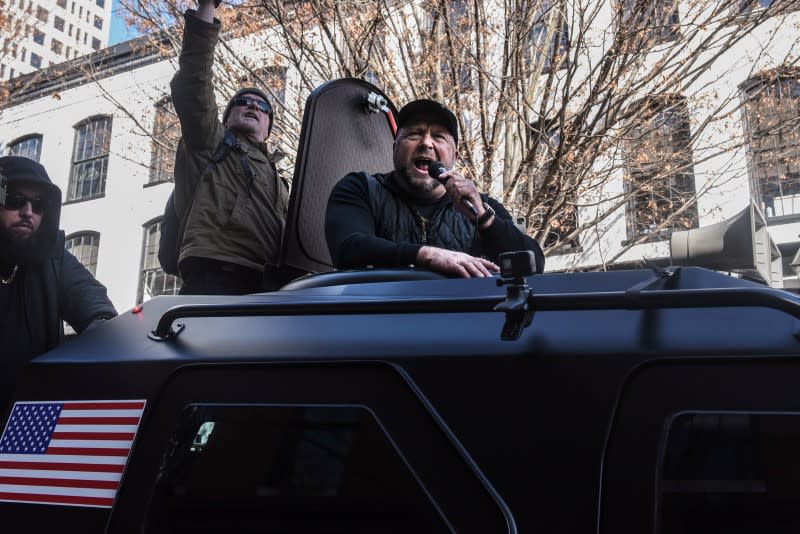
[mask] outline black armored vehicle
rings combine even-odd
[[[502,276],[492,279],[447,279],[418,269],[333,272],[321,232],[325,201],[334,181],[353,169],[385,170],[391,167],[392,104],[378,89],[358,80],[337,80],[315,90],[306,106],[283,260],[285,267],[311,273],[275,292],[242,297],[158,297],[32,361],[19,385],[0,437],[0,517],[3,532],[302,533],[316,532],[619,533],[799,532],[800,522],[800,299],[787,292],[697,267],[671,267],[624,271],[534,275],[527,254],[502,257]],[[343,138],[359,148],[338,147],[333,156],[316,152]],[[741,216],[742,224],[755,228],[752,209]],[[680,245],[687,250],[694,244],[686,235]]]

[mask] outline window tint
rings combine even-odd
[[[447,531],[442,519],[370,412],[363,408],[351,406],[312,407],[300,406],[226,406],[190,405],[185,410],[167,451],[155,491],[145,530],[163,532],[352,532],[434,532]]]
[[[658,489],[660,504],[660,531],[664,534],[700,534],[734,532],[738,534],[793,533],[800,531],[800,465],[797,461],[797,452],[800,448],[800,414],[687,413],[676,417],[670,425]]]

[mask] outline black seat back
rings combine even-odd
[[[368,82],[351,77],[327,82],[313,91],[306,101],[289,204],[289,210],[279,267],[297,274],[325,272],[333,270],[324,232],[325,213],[330,192],[338,181],[350,172],[366,171],[371,173],[391,171],[392,167],[392,147],[394,136],[387,113],[371,110],[367,102],[370,92],[381,98],[394,116],[397,110],[384,93]]]

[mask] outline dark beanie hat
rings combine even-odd
[[[456,144],[458,144],[458,125],[456,117],[449,109],[442,104],[436,101],[428,99],[418,99],[407,104],[398,112],[397,119],[397,128],[402,127],[412,120],[422,117],[436,120],[438,124],[446,127],[453,137]]]
[[[238,90],[229,101],[224,111],[222,123],[226,125],[228,117],[233,106],[233,100],[241,96],[248,94],[253,94],[258,96],[268,103],[270,103],[269,97],[262,91],[254,87],[249,87]],[[267,136],[269,136],[272,130],[274,113],[271,104],[270,105],[270,111],[268,114],[270,119]]]

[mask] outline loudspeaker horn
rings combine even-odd
[[[738,273],[744,277],[760,281],[771,287],[783,287],[783,270],[781,253],[769,235],[765,218],[752,200],[748,207],[733,217],[712,225],[684,231],[673,232],[670,240],[671,259],[673,265],[688,265]]]

